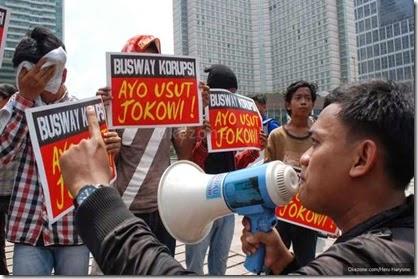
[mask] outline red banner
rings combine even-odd
[[[2,6],[0,6],[0,67],[1,67],[3,59],[4,51],[6,43],[8,26],[9,25],[9,21],[10,13],[8,9]]]
[[[92,105],[95,107],[100,126],[102,133],[107,131],[107,126],[105,120],[106,117],[104,108],[100,98],[96,97],[85,100],[74,102],[70,102],[32,108],[25,111],[28,122],[29,131],[37,165],[37,169],[43,189],[48,216],[50,223],[54,223],[68,213],[73,209],[73,198],[65,186],[61,173],[59,162],[61,155],[74,144],[78,144],[81,140],[89,138],[88,124],[86,110],[87,106]],[[114,179],[116,175],[116,171],[112,155],[109,155],[109,163],[112,169]]]
[[[140,127],[154,127],[159,126],[166,127],[193,126],[202,124],[202,101],[198,89],[198,82],[196,72],[196,63],[195,59],[182,57],[142,54],[108,53],[108,83],[112,90],[112,99],[110,113],[110,127],[115,128]]]
[[[288,204],[280,207],[276,207],[276,216],[281,220],[297,225],[328,234],[336,234],[338,230],[337,226],[331,218],[325,215],[318,214],[303,207],[299,199],[299,194],[297,194]]]
[[[209,104],[207,113],[209,122],[211,126],[211,132],[208,136],[208,148],[209,152],[221,152],[234,150],[253,149],[260,149],[261,145],[260,138],[260,132],[262,128],[262,120],[257,108],[253,100],[247,97],[237,94],[232,93],[226,90],[218,89],[211,89],[209,96]]]

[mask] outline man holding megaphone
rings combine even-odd
[[[337,275],[350,274],[414,274],[414,196],[405,197],[404,191],[414,174],[414,105],[410,94],[394,83],[382,81],[370,81],[362,84],[339,88],[345,93],[325,109],[312,127],[313,146],[301,158],[302,168],[300,198],[306,208],[331,216],[342,231],[342,235],[329,249],[307,265],[299,268],[292,255],[284,246],[277,232],[250,234],[246,227],[242,239],[244,252],[250,254],[262,243],[266,245],[265,265],[275,274]],[[93,108],[89,108],[88,115],[91,138],[67,150],[61,158],[60,163],[65,184],[76,198],[76,225],[79,233],[87,245],[105,274],[156,275],[190,274],[170,256],[167,248],[157,241],[143,220],[134,217],[122,202],[116,190],[109,187],[93,186],[95,190],[88,193],[83,190],[94,185],[108,185],[111,175],[106,160],[106,150]]]

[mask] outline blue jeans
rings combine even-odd
[[[74,246],[57,246],[53,247],[43,246],[33,246],[21,244],[15,244],[14,248],[13,263],[13,275],[30,275],[34,276],[45,275],[51,275],[53,268],[55,275],[70,275],[74,276],[81,275],[88,275],[89,259],[89,251],[86,245]]]
[[[208,275],[220,276],[225,275],[227,264],[227,260],[233,236],[235,223],[234,213],[214,221],[213,227],[207,237],[197,244],[191,245],[186,245],[186,263],[187,269],[203,276],[203,271],[204,259],[208,248],[210,245],[208,257]]]

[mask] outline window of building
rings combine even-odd
[[[388,53],[390,53],[394,51],[394,44],[393,40],[389,40],[387,43],[388,49]]]
[[[364,26],[365,28],[364,24],[364,20],[361,20],[359,23],[359,32],[363,32],[364,30]]]
[[[378,59],[375,59],[374,63],[375,67],[375,71],[379,71],[381,69],[380,65],[381,66],[379,57]]]
[[[359,41],[360,47],[365,45],[365,34],[361,34],[359,37]]]
[[[396,66],[401,66],[403,64],[402,57],[402,53],[397,53],[395,56]]]
[[[377,16],[373,16],[371,19],[372,23],[372,28],[377,28],[378,27],[377,20]]]
[[[404,34],[408,32],[408,30],[407,21],[405,20],[401,22],[401,33]]]
[[[391,68],[395,67],[395,57],[394,55],[390,55],[389,57],[388,55],[388,62],[389,68]]]
[[[380,39],[382,40],[386,38],[386,34],[384,26],[383,28],[380,28],[379,31]]]
[[[368,63],[368,72],[373,72],[374,71],[374,67],[373,60],[369,60]]]
[[[414,19],[409,19],[409,30],[410,32],[414,32],[414,27],[415,29],[414,24]]]
[[[376,44],[373,46],[374,50],[374,54],[375,56],[379,56],[380,54],[380,48],[379,44]]]
[[[370,15],[370,6],[369,5],[365,5],[364,8],[364,16],[366,17]]]
[[[372,2],[370,5],[370,10],[371,14],[375,14],[377,12],[376,3],[377,2]]]
[[[412,35],[410,35],[410,47],[413,48],[414,46],[414,36]]]
[[[373,42],[375,43],[379,41],[378,34],[378,30],[374,30],[372,34],[373,34]]]
[[[410,58],[409,51],[404,51],[403,54],[403,59],[405,64],[409,64],[411,62]]]
[[[367,58],[369,58],[369,59],[373,57],[373,48],[374,47],[371,46],[367,47]]]
[[[409,67],[405,67],[404,70],[404,74],[405,80],[407,80],[411,79],[412,76],[411,67],[407,66]]]
[[[401,50],[402,49],[401,42],[401,38],[396,38],[395,41],[395,51]]]
[[[393,29],[392,25],[388,25],[386,28],[386,37],[388,38],[392,38],[393,36]]]
[[[397,80],[404,80],[404,77],[403,70],[404,69],[400,68],[398,69],[397,70]]]
[[[366,44],[371,44],[372,42],[372,32],[367,32],[366,35]]]
[[[390,70],[389,73],[389,79],[392,80],[396,80],[396,72],[393,68],[393,70]]]
[[[360,19],[364,17],[364,14],[363,7],[359,7],[358,10],[358,19]]]
[[[367,18],[365,21],[365,30],[367,31],[371,29],[371,22],[370,18]]]
[[[382,57],[381,60],[382,69],[387,69],[388,66],[387,57]]]
[[[406,36],[403,36],[402,39],[402,43],[403,49],[405,49],[409,48],[409,40],[408,38],[410,37]]]
[[[361,50],[360,48],[360,59],[361,61],[366,59],[366,48],[362,48]]]

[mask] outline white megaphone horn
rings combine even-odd
[[[205,174],[199,166],[189,161],[178,161],[169,167],[164,173],[159,183],[158,196],[158,206],[161,219],[167,230],[175,239],[187,244],[194,244],[205,238],[210,231],[214,220],[223,216],[235,212],[241,215],[250,216],[251,222],[265,224],[267,228],[261,227],[255,230],[268,231],[273,226],[274,208],[280,205],[287,204],[296,193],[298,188],[298,177],[293,168],[279,161],[275,161],[258,166],[216,175]],[[264,220],[267,211],[268,218]]]

